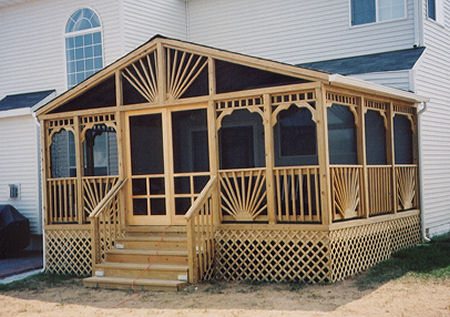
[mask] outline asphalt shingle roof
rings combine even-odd
[[[297,66],[313,70],[321,71],[333,74],[335,73],[343,75],[361,74],[366,73],[389,71],[394,71],[412,69],[424,50],[424,47],[418,47],[409,49],[364,55],[345,58],[322,61],[298,64]]]
[[[20,94],[10,95],[5,96],[0,102],[0,111],[15,109],[22,108],[30,108],[32,107],[52,93],[56,90],[47,90],[45,91],[33,92]]]

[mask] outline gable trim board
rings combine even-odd
[[[37,116],[43,115],[53,110],[59,105],[72,99],[90,88],[95,84],[109,77],[114,75],[114,73],[153,50],[159,45],[163,45],[167,47],[191,52],[201,55],[206,55],[212,58],[234,63],[257,69],[308,80],[317,81],[339,87],[348,88],[370,93],[377,95],[381,94],[406,101],[415,103],[427,101],[428,99],[409,92],[391,88],[336,74],[329,74],[319,71],[307,69],[297,66],[250,56],[210,47],[179,40],[171,39],[160,35],[156,35],[147,42],[103,69],[54,99],[36,111]]]

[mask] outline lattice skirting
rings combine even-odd
[[[391,254],[401,248],[409,247],[421,241],[420,228],[420,219],[418,215],[415,215],[388,221],[329,231],[297,231],[290,229],[283,230],[279,229],[274,230],[252,229],[250,225],[248,229],[220,228],[216,233],[215,274],[216,279],[233,280],[256,280],[275,281],[298,280],[309,282],[335,282],[362,271],[379,262],[389,258]]]
[[[274,281],[297,280],[316,282],[328,281],[329,273],[329,247],[330,243],[327,232],[313,231],[271,230],[259,230],[251,229],[251,224],[248,229],[219,229],[216,235],[215,277],[219,279],[232,280],[270,280]]]
[[[67,229],[62,226],[57,229],[53,228],[46,228],[45,231],[46,255],[46,270],[51,273],[62,274],[66,274],[80,276],[90,275],[92,271],[91,250],[91,234],[89,228],[83,229],[79,228],[73,229],[74,228]]]

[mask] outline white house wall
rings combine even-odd
[[[414,0],[407,0],[407,19],[350,27],[350,0],[322,0],[310,1],[288,0],[245,0],[188,0],[188,18],[189,40],[200,43],[239,52],[294,64],[305,62],[324,60],[408,48],[414,45]]]
[[[123,37],[125,54],[148,40],[156,34],[161,34],[166,36],[184,40],[186,39],[187,26],[186,23],[186,4],[184,0],[155,0],[149,1],[127,0],[123,0],[123,9],[122,13],[123,27]]]
[[[103,27],[104,59],[104,65],[111,63],[123,54],[120,23],[118,21],[120,2],[107,0],[79,0],[63,1],[41,0],[27,2],[2,8],[0,12],[0,57],[0,98],[7,94],[19,93],[52,89],[56,89],[58,94],[66,90],[66,75],[64,29],[68,19],[77,9],[85,7],[93,9],[99,16]]]
[[[0,204],[11,204],[25,216],[30,220],[30,225],[32,233],[41,235],[40,201],[39,181],[38,138],[38,129],[34,118],[33,119],[32,114],[5,118],[0,118]],[[9,184],[16,184],[20,185],[20,195],[19,199],[10,200],[9,196]]]
[[[440,25],[433,21],[426,18],[424,13],[424,43],[426,47],[425,53],[418,63],[416,73],[416,93],[430,97],[426,112],[422,116],[421,140],[422,144],[424,198],[422,205],[425,217],[425,226],[432,235],[450,231],[450,0],[444,0],[445,8],[445,25]],[[425,9],[427,1],[423,1]]]
[[[407,91],[411,90],[410,87],[410,70],[403,70],[401,71],[380,72],[368,73],[362,74],[350,75],[350,77],[354,77],[360,79],[388,86],[390,87]]]

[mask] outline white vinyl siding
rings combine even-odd
[[[424,201],[422,203],[424,214],[425,226],[432,236],[450,230],[450,97],[450,1],[444,1],[445,25],[438,24],[434,21],[425,18],[426,10],[424,10],[424,42],[426,49],[416,69],[416,93],[430,98],[427,109],[422,118],[421,140],[422,144]],[[424,0],[425,9],[427,0]]]
[[[410,70],[403,70],[401,71],[380,72],[350,75],[348,77],[353,77],[375,83],[406,91],[411,91],[410,84]]]
[[[122,15],[124,32],[123,37],[125,52],[126,53],[147,41],[156,34],[159,34],[183,40],[186,39],[187,26],[186,18],[185,1],[181,0],[157,0],[149,1],[123,0],[123,10]]]
[[[98,0],[60,1],[43,0],[39,1],[29,1],[25,3],[7,7],[0,10],[0,40],[2,44],[0,48],[0,98],[7,94],[10,94],[51,89],[56,89],[58,94],[66,90],[66,75],[64,30],[68,19],[76,10],[85,7],[94,9],[98,14],[103,27],[104,55],[104,65],[111,63],[123,53],[121,47],[121,30],[118,18],[120,5],[118,1]]]
[[[0,204],[11,204],[21,213],[30,220],[30,226],[32,234],[41,234],[40,197],[39,170],[40,166],[38,154],[38,146],[39,132],[34,118],[30,115],[26,115],[4,118],[0,118]],[[9,200],[9,188],[8,184],[20,184],[20,199]]]
[[[325,0],[309,1],[287,0],[274,1],[268,0],[245,0],[245,6],[241,0],[188,0],[188,6],[189,40],[195,42],[243,53],[294,64],[313,61],[323,60],[388,51],[392,51],[412,47],[414,43],[414,0],[407,0],[407,18],[403,19],[350,27],[350,0]]]

